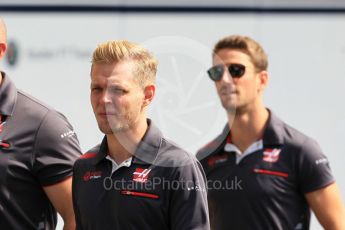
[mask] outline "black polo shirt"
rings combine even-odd
[[[135,229],[146,230],[205,230],[209,228],[206,187],[204,173],[200,164],[193,155],[189,154],[164,138],[160,132],[149,120],[149,127],[132,158],[123,163],[114,171],[114,164],[107,156],[107,140],[105,136],[101,144],[82,156],[74,165],[73,184],[73,200],[77,223],[77,229],[90,230],[100,229],[105,230],[131,230]]]
[[[74,162],[80,155],[79,144],[73,129],[64,116],[23,92],[17,90],[15,86],[5,74],[1,73],[3,77],[0,89],[0,115],[1,119],[0,132],[0,229],[55,229],[56,223],[56,212],[52,206],[42,187],[52,185],[60,182],[66,179],[72,175],[72,167]]]
[[[208,196],[211,224],[213,230],[221,230],[236,229],[240,230],[297,229],[309,229],[310,219],[310,211],[304,194],[320,189],[334,182],[327,159],[316,142],[278,119],[274,114],[270,113],[270,117],[265,129],[263,139],[253,144],[250,151],[246,151],[243,156],[237,154],[236,148],[229,140],[229,129],[227,124],[221,135],[197,153],[197,157],[201,162],[207,176],[209,189]]]

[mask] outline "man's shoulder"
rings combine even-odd
[[[290,125],[283,121],[279,120],[279,122],[274,126],[275,133],[282,141],[282,145],[287,149],[290,154],[297,154],[296,156],[300,154],[312,154],[312,155],[316,152],[321,152],[321,149],[319,145],[315,139],[309,136],[302,131]]]
[[[43,119],[49,112],[50,116],[66,119],[64,115],[45,103],[31,95],[23,91],[19,90],[18,91],[17,106],[16,110],[17,109],[19,113],[24,112],[31,117],[37,119],[41,118]]]
[[[39,107],[45,108],[47,110],[51,109],[51,107],[45,103],[40,100],[36,98],[30,94],[22,90],[19,90],[18,88],[18,99],[23,100],[24,102],[32,104]]]
[[[224,146],[226,138],[227,137],[229,133],[229,129],[227,125],[226,124],[222,132],[212,140],[198,150],[196,154],[196,158],[200,161],[202,161],[206,159],[210,156],[214,154],[223,146]]]
[[[45,146],[48,144],[53,144],[55,147],[58,141],[61,144],[70,142],[66,141],[59,141],[62,140],[74,140],[76,137],[72,126],[64,115],[26,93],[18,90],[17,94],[17,98],[13,112],[13,114],[8,118],[7,123],[8,126],[13,127],[13,131],[20,138],[24,135],[29,135],[32,141],[39,140],[38,146]]]
[[[158,151],[157,157],[155,160],[154,164],[165,167],[169,167],[176,168],[194,164],[196,160],[195,156],[190,153],[172,141],[164,137],[162,139],[161,145]]]
[[[76,164],[86,165],[90,164],[95,161],[95,159],[99,153],[100,147],[101,144],[99,144],[95,146],[94,147],[87,151],[83,154],[76,160]]]
[[[315,140],[303,132],[296,128],[284,122],[282,122],[282,132],[283,133],[279,134],[283,136],[284,143],[282,144],[286,145],[290,145],[294,146],[299,147],[307,142],[311,141],[315,141]]]
[[[213,155],[220,146],[221,144],[218,138],[218,136],[211,141],[209,142],[197,151],[196,155],[197,159],[201,161],[207,158],[211,155]]]
[[[159,152],[153,164],[164,170],[164,171],[170,175],[168,178],[175,180],[178,178],[181,180],[187,180],[194,181],[192,180],[203,181],[204,179],[204,173],[202,167],[200,163],[194,155],[185,150],[175,143],[163,137]]]

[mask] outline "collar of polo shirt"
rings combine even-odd
[[[14,85],[5,73],[0,71],[0,75],[1,74],[3,78],[0,87],[0,114],[3,115],[8,116],[12,116],[17,99],[17,90]]]
[[[263,147],[261,148],[268,148],[272,146],[276,147],[284,144],[284,136],[282,135],[284,127],[284,123],[274,115],[274,114],[271,110],[267,108],[269,112],[269,119],[268,119],[262,139],[262,143]],[[229,126],[228,123],[226,123],[223,130],[221,134],[216,137],[212,142],[198,153],[198,158],[201,159],[205,158],[211,154],[216,152],[221,148],[226,148],[224,147],[227,143],[227,138],[230,132]],[[262,145],[259,143],[255,144],[254,142],[254,145]]]
[[[139,144],[134,154],[131,158],[131,163],[146,164],[152,164],[156,160],[162,140],[162,134],[159,130],[153,123],[150,119],[147,118],[148,128],[145,134]],[[95,163],[97,164],[103,160],[107,158],[108,154],[107,140],[105,135],[100,146],[99,151],[95,159]]]
[[[111,174],[112,174],[117,170],[122,167],[130,167],[132,162],[132,157],[129,158],[119,164],[118,164],[108,155],[107,154],[106,159],[109,159],[107,160],[111,161],[112,165],[112,170]]]
[[[236,154],[236,164],[239,164],[242,159],[251,154],[258,151],[263,149],[263,140],[261,139],[257,141],[252,144],[242,153],[237,146],[232,143],[230,138],[227,138],[228,142],[226,143],[224,147],[224,151],[229,152],[235,152]]]

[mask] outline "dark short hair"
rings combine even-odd
[[[250,37],[238,35],[232,35],[223,38],[216,43],[213,50],[213,56],[217,54],[220,50],[225,49],[233,49],[238,50],[248,55],[256,69],[259,71],[267,70],[268,66],[268,60],[267,55],[261,45]]]

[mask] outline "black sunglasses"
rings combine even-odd
[[[227,66],[221,65],[217,65],[210,68],[207,72],[212,81],[219,81],[222,77],[224,73],[225,69],[226,66],[232,78],[239,78],[243,76],[245,72],[245,66],[241,64],[231,64]]]

